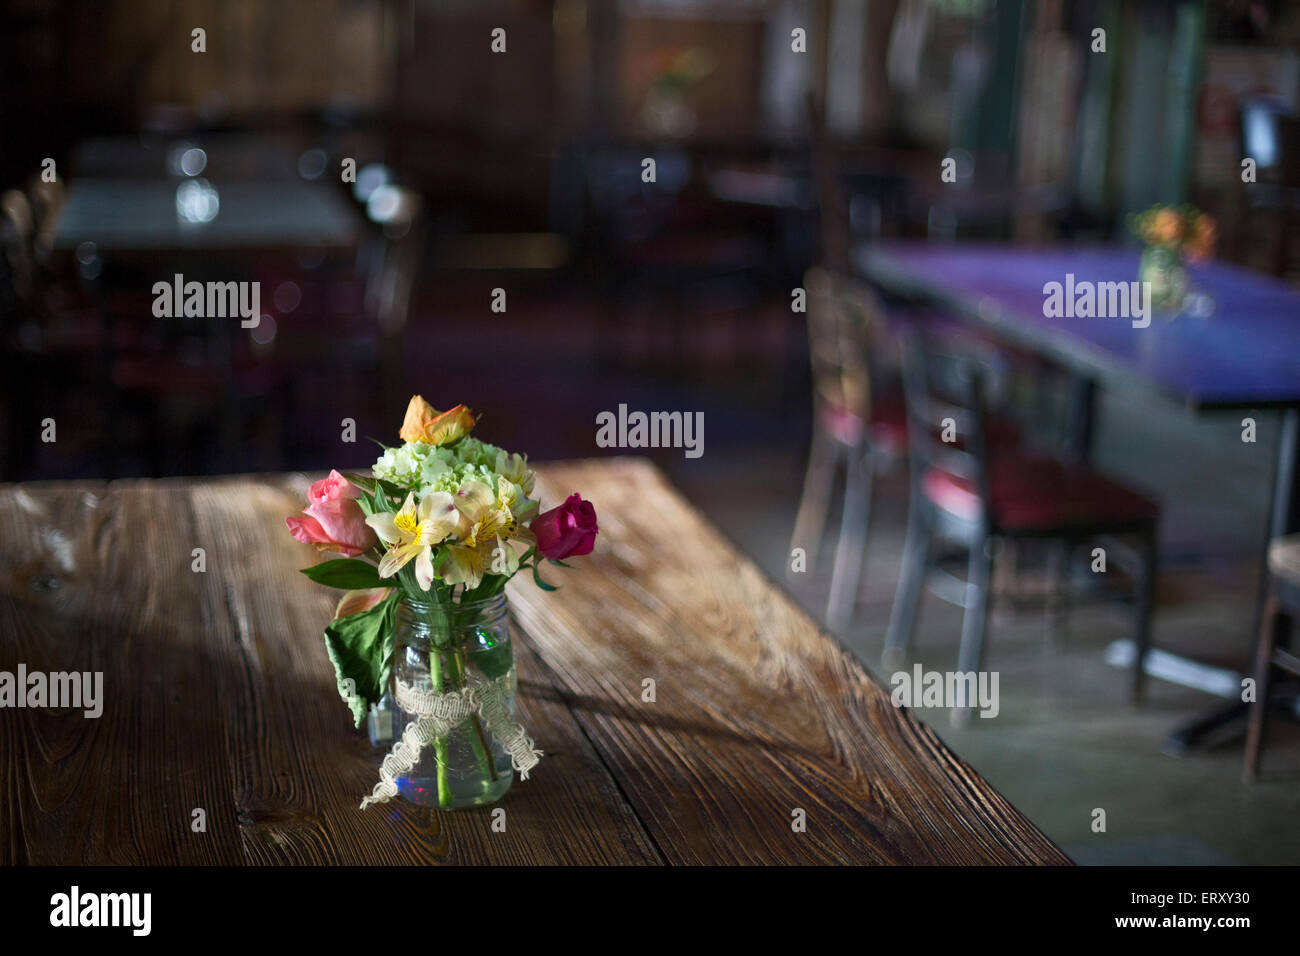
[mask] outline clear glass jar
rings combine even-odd
[[[508,675],[513,662],[505,595],[500,595],[483,601],[448,605],[418,602],[405,597],[398,604],[394,629],[394,664],[390,689],[394,699],[393,734],[399,738],[409,723],[419,718],[402,706],[398,682],[416,690],[443,694],[478,686]],[[500,799],[511,786],[513,772],[510,755],[493,739],[480,715],[473,713],[424,748],[411,771],[395,780],[402,797],[413,803],[449,809],[486,805]],[[506,701],[509,714],[515,714],[514,687],[511,679]]]
[[[1139,281],[1150,283],[1150,304],[1156,310],[1172,316],[1181,310],[1188,290],[1187,274],[1181,257],[1176,251],[1160,246],[1150,245],[1142,252],[1139,269]]]

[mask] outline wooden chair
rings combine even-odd
[[[1287,649],[1291,619],[1300,615],[1300,534],[1274,540],[1270,546],[1268,555],[1269,593],[1262,619],[1255,663],[1256,697],[1251,710],[1245,757],[1244,778],[1248,783],[1257,778],[1263,745],[1275,668],[1294,675],[1300,675],[1300,658]]]
[[[33,214],[33,247],[36,260],[41,267],[48,269],[53,248],[53,242],[66,200],[66,190],[62,181],[57,179],[47,182],[37,176],[30,183],[27,191]]]
[[[3,225],[3,235],[0,239],[0,253],[6,257],[14,291],[27,304],[35,298],[35,277],[33,255],[35,235],[35,224],[30,203],[24,193],[19,190],[6,190],[0,197],[0,221]]]
[[[849,623],[860,586],[868,534],[873,478],[876,469],[898,460],[906,449],[906,413],[899,403],[872,402],[871,343],[881,328],[879,305],[868,288],[838,273],[815,267],[805,275],[809,345],[813,384],[814,421],[810,456],[790,547],[805,550],[809,571],[814,566],[824,531],[830,495],[841,468],[845,474],[845,490],[827,610],[828,626],[837,631]]]
[[[969,550],[969,574],[956,596],[939,595],[965,607],[958,664],[960,673],[981,670],[993,565],[993,545],[999,540],[1047,539],[1071,546],[1105,535],[1136,539],[1136,549],[1115,555],[1116,563],[1129,563],[1136,583],[1137,656],[1133,687],[1134,698],[1141,696],[1144,680],[1143,667],[1150,640],[1150,622],[1156,567],[1157,505],[1144,496],[1077,462],[1028,454],[987,430],[982,368],[968,356],[934,354],[914,331],[904,332],[902,350],[910,452],[911,486],[908,529],[898,586],[886,637],[884,663],[891,670],[901,665],[912,632],[921,589],[931,571],[932,539],[940,538]],[[955,723],[969,717],[969,707],[954,710]]]
[[[0,193],[0,478],[12,480],[28,477],[37,455],[41,417],[49,413],[44,390],[53,375],[66,375],[66,369],[52,371],[40,350],[39,324],[37,320],[38,284],[33,258],[34,223],[30,206],[24,194],[16,189]]]

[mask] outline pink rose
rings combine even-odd
[[[355,500],[361,493],[335,470],[328,477],[313,484],[309,491],[309,505],[302,516],[286,517],[286,523],[294,539],[315,545],[319,551],[334,551],[347,556],[355,556],[363,553],[378,543],[375,533],[365,522],[365,515]]]
[[[595,509],[590,502],[583,501],[580,495],[575,493],[560,506],[538,515],[529,525],[537,538],[537,551],[545,558],[552,560],[562,560],[571,556],[581,556],[591,553],[598,531]]]
[[[327,477],[311,485],[308,492],[309,501],[311,505],[321,504],[328,501],[342,497],[353,499],[358,498],[361,492],[341,475],[333,469]]]

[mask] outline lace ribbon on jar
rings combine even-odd
[[[513,767],[524,781],[543,755],[521,725],[511,717],[506,703],[515,688],[515,672],[513,668],[504,675],[484,684],[447,693],[437,693],[412,687],[398,680],[393,697],[402,709],[417,716],[407,726],[380,767],[380,780],[360,804],[362,811],[373,803],[385,803],[398,794],[397,777],[410,771],[418,761],[421,750],[474,714],[481,716],[488,731],[510,755]]]

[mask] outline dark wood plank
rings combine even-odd
[[[238,832],[219,823],[232,785],[229,763],[213,757],[212,734],[220,735],[224,703],[210,691],[209,676],[224,666],[224,655],[213,653],[206,640],[199,599],[201,575],[190,573],[194,531],[184,487],[125,482],[109,486],[0,487],[0,669],[14,672],[20,662],[38,671],[103,671],[103,716],[87,720],[80,711],[0,710],[0,774],[5,790],[0,825],[6,837],[4,862],[55,863],[214,863],[240,858]],[[207,834],[193,833],[190,824],[193,808],[205,808],[210,819]]]
[[[119,482],[98,490],[69,485],[0,487],[0,669],[104,670],[106,706],[101,719],[32,710],[0,710],[0,779],[5,782],[0,817],[5,863],[646,863],[659,859],[602,763],[549,683],[551,675],[525,648],[519,655],[521,717],[547,748],[546,773],[516,784],[501,805],[508,813],[505,833],[493,832],[486,809],[442,815],[400,803],[360,812],[357,802],[373,786],[379,759],[339,703],[319,632],[332,613],[333,595],[297,574],[314,553],[283,533],[283,516],[301,508],[306,477],[267,481]],[[207,833],[191,832],[191,810],[201,807],[207,812]],[[191,572],[191,549],[206,549],[207,572]]]
[[[511,601],[532,642],[559,680],[565,699],[632,802],[659,850],[669,863],[1068,863],[1056,847],[910,714],[893,706],[886,691],[680,498],[652,465],[634,458],[546,466],[540,473],[544,505],[577,490],[597,505],[601,529],[597,549],[578,572],[566,572],[563,590],[546,594],[519,580],[511,585]],[[656,701],[643,702],[643,680],[656,681]],[[806,833],[791,828],[796,808],[806,811]]]

